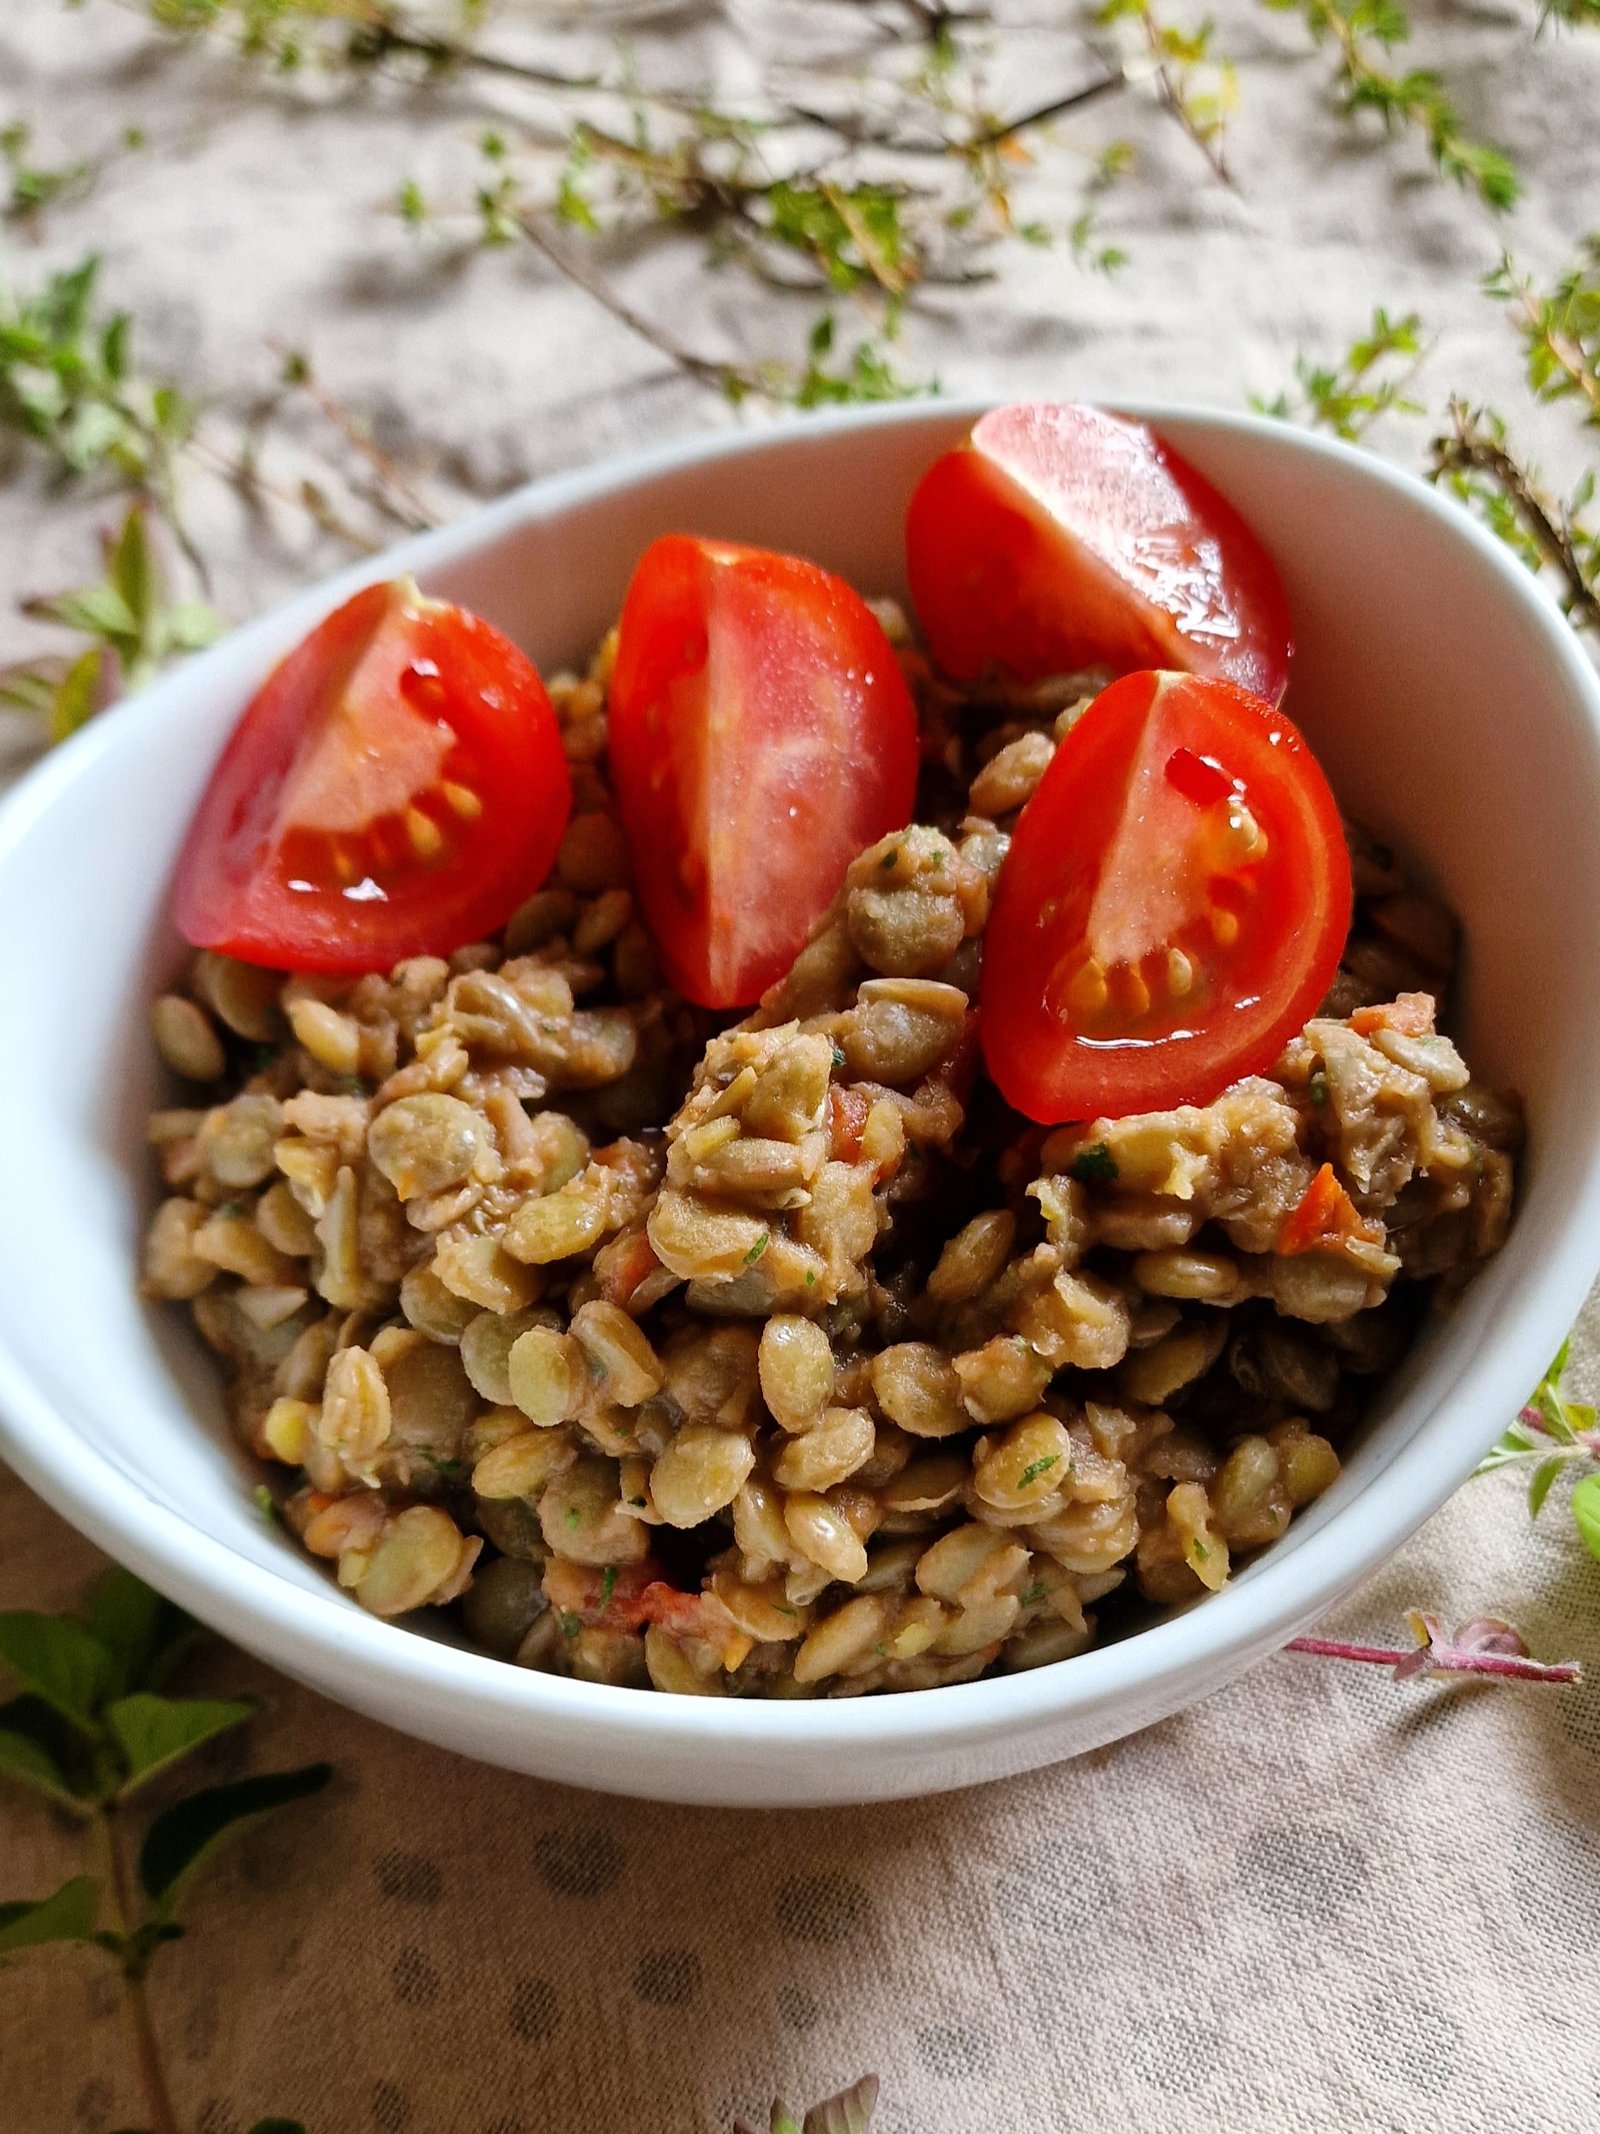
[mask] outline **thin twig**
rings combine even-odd
[[[1432,448],[1434,473],[1481,471],[1496,483],[1547,560],[1564,578],[1572,613],[1590,627],[1600,628],[1600,595],[1590,583],[1568,529],[1533,485],[1529,476],[1503,446],[1484,435],[1471,409],[1459,400],[1451,400],[1452,434],[1435,439]]]
[[[851,116],[832,115],[798,103],[783,106],[783,121],[803,122],[830,132],[851,148],[873,148],[897,155],[955,159],[1002,145],[1024,133],[1128,86],[1128,78],[1121,66],[1103,73],[1084,85],[1003,121],[997,119],[973,130],[966,138],[922,139],[867,125]]]
[[[610,315],[696,381],[725,393],[731,388],[748,392],[760,392],[762,383],[756,373],[743,365],[715,360],[692,349],[632,307],[606,283],[579,263],[551,237],[542,220],[532,210],[522,209],[512,218],[529,243],[563,276],[601,305]]]
[[[1231,189],[1238,190],[1216,136],[1209,137],[1196,122],[1187,102],[1174,81],[1161,47],[1160,32],[1152,14],[1146,10],[1140,17],[1148,48],[1153,62],[1158,94],[1164,107],[1205,158],[1216,177]]]
[[[377,485],[364,488],[364,499],[405,532],[428,531],[439,523],[398,465],[374,440],[363,423],[321,384],[305,355],[272,341],[269,345],[285,367],[285,382],[303,391],[355,452],[370,464],[378,477]]]

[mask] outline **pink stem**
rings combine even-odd
[[[1300,1637],[1290,1642],[1285,1649],[1313,1655],[1379,1665],[1392,1665],[1409,1655],[1387,1648],[1363,1645],[1312,1637]]]
[[[1439,1671],[1473,1673],[1566,1685],[1581,1680],[1582,1670],[1578,1662],[1546,1663],[1524,1656],[1433,1648],[1428,1655],[1428,1667]],[[1407,1651],[1304,1636],[1291,1641],[1286,1650],[1368,1664],[1394,1666],[1415,1658],[1418,1647]]]

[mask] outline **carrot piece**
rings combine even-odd
[[[1286,1217],[1280,1229],[1276,1249],[1280,1255],[1289,1256],[1320,1250],[1335,1249],[1347,1242],[1383,1243],[1383,1227],[1362,1216],[1330,1164],[1325,1164],[1317,1172],[1298,1206]]]
[[[1437,1002],[1432,994],[1421,992],[1401,993],[1394,1001],[1357,1008],[1349,1018],[1350,1026],[1358,1035],[1369,1036],[1384,1028],[1417,1038],[1433,1033]]]
[[[865,1091],[857,1087],[834,1083],[829,1090],[829,1125],[832,1157],[851,1163],[860,1162],[863,1130],[872,1103]]]

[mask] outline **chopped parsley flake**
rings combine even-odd
[[[833,1066],[837,1069],[844,1069],[847,1064],[846,1054],[837,1044],[832,1047],[832,1058]]]
[[[558,1611],[560,1626],[563,1635],[569,1639],[576,1639],[582,1626],[578,1615],[565,1611]]]
[[[1043,1581],[1035,1581],[1024,1590],[1020,1597],[1020,1605],[1024,1607],[1033,1605],[1047,1597],[1048,1589]]]
[[[220,1204],[216,1211],[218,1216],[226,1218],[236,1218],[242,1216],[245,1211],[243,1200],[231,1199]]]
[[[1328,1102],[1329,1086],[1325,1073],[1319,1070],[1311,1076],[1308,1086],[1308,1095],[1311,1102],[1320,1107]]]
[[[466,1463],[459,1458],[441,1457],[425,1450],[423,1456],[441,1477],[447,1479],[456,1479],[466,1471]]]
[[[1081,1184],[1113,1184],[1119,1176],[1118,1167],[1106,1142],[1102,1140],[1080,1151],[1070,1166],[1070,1176]]]
[[[578,1506],[571,1506],[565,1514],[565,1524],[570,1529],[576,1529],[582,1525],[582,1512]]]
[[[1018,1481],[1018,1488],[1026,1488],[1059,1463],[1060,1455],[1049,1455],[1032,1462],[1025,1468]]]
[[[767,1248],[770,1241],[770,1233],[763,1232],[749,1251],[745,1256],[743,1264],[748,1267],[754,1265],[760,1258]]]
[[[259,1483],[253,1491],[253,1500],[259,1513],[271,1525],[280,1526],[284,1523],[281,1510],[271,1491],[265,1483]]]
[[[616,1566],[607,1566],[604,1572],[601,1591],[601,1608],[608,1606],[615,1590],[618,1574]]]
[[[816,1278],[814,1271],[807,1271],[805,1278],[805,1288],[810,1289],[815,1286]]]

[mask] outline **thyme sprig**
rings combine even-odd
[[[1421,318],[1413,312],[1393,319],[1385,308],[1374,308],[1368,332],[1357,337],[1335,363],[1318,362],[1300,353],[1293,363],[1300,396],[1297,400],[1282,392],[1270,400],[1254,397],[1252,403],[1260,412],[1326,429],[1348,440],[1357,441],[1384,413],[1395,412],[1415,414],[1423,412],[1421,404],[1405,396],[1425,352]]]
[[[1233,184],[1225,154],[1226,129],[1238,103],[1237,72],[1233,62],[1219,56],[1215,48],[1215,25],[1209,18],[1190,29],[1164,19],[1151,0],[1102,0],[1095,19],[1105,26],[1124,20],[1136,24],[1160,101],[1199,150],[1222,183]]]
[[[1375,112],[1389,133],[1413,131],[1421,135],[1440,174],[1470,190],[1494,211],[1508,211],[1520,196],[1521,179],[1505,150],[1471,139],[1445,83],[1438,74],[1426,68],[1393,69],[1387,57],[1410,39],[1411,23],[1405,9],[1394,0],[1262,0],[1272,11],[1299,13],[1316,44],[1332,46],[1335,57],[1335,88],[1342,109],[1349,113]]]
[[[1600,232],[1586,237],[1576,258],[1546,291],[1539,291],[1507,252],[1483,284],[1488,295],[1505,305],[1523,340],[1528,384],[1538,401],[1578,400],[1588,426],[1600,428]]]

